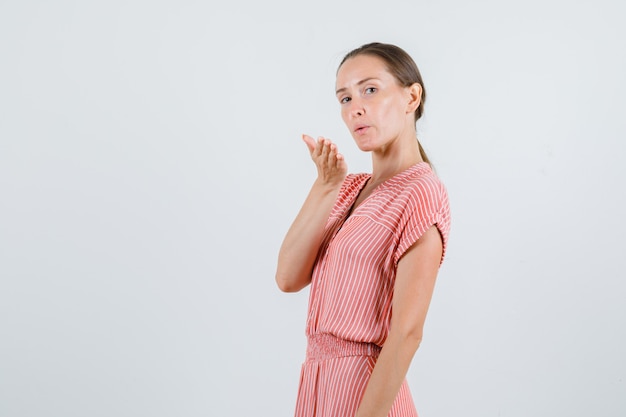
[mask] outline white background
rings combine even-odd
[[[425,338],[407,375],[421,417],[622,416],[626,415],[625,169],[626,25],[621,1],[404,1],[230,2],[217,5],[204,1],[5,1],[0,1],[0,417],[47,416],[292,416],[305,345],[304,328],[308,292],[281,294],[273,282],[278,247],[316,175],[300,133],[334,138],[353,172],[369,171],[369,155],[358,152],[341,120],[333,92],[335,68],[345,52],[370,41],[394,42],[408,51],[420,66],[429,96],[417,132],[450,194],[453,217],[451,239],[427,322]]]

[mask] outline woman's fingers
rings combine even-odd
[[[315,139],[308,135],[304,134],[303,133],[302,138],[305,143],[311,154],[313,153],[317,145]]]
[[[330,141],[322,137],[320,137],[316,140],[312,137],[303,133],[302,138],[306,145],[313,159],[315,160],[324,154],[327,144],[330,144]]]
[[[327,181],[335,182],[339,179],[343,179],[347,171],[347,166],[342,155],[338,153],[337,146],[329,140],[321,136],[316,140],[312,137],[308,135],[301,135],[317,168],[319,177]]]
[[[320,144],[321,148],[320,157],[320,162],[325,163],[327,163],[330,151],[331,142],[328,140],[322,137],[321,136],[318,140]]]
[[[329,141],[328,146],[328,154],[326,160],[329,166],[333,168],[338,168],[344,163],[343,159],[343,155],[339,153],[336,145]]]

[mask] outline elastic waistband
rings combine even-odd
[[[340,357],[357,356],[369,356],[377,358],[382,348],[372,343],[348,341],[329,334],[316,334],[308,336],[307,351],[306,357],[307,361],[317,361]]]

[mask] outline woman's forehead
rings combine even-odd
[[[359,55],[348,59],[342,64],[337,73],[336,84],[337,89],[345,88],[352,84],[355,84],[363,80],[371,78],[375,78],[383,80],[387,79],[392,76],[389,72],[386,64],[384,60],[378,57],[370,55]]]

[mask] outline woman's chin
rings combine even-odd
[[[365,152],[369,152],[373,150],[374,148],[371,143],[365,141],[359,140],[355,138],[355,142],[357,146],[361,151]]]

